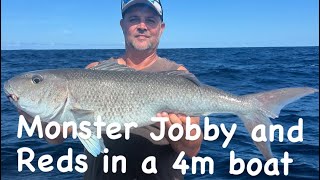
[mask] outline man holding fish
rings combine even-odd
[[[184,138],[174,142],[166,135],[163,141],[156,141],[150,138],[151,133],[159,135],[159,126],[150,120],[153,116],[169,118],[164,128],[172,134],[177,132],[170,132],[171,127],[178,125],[183,127],[184,135],[191,126],[199,124],[199,116],[205,116],[215,113],[227,113],[236,115],[241,119],[250,135],[258,125],[263,126],[268,134],[272,122],[269,118],[273,119],[278,117],[282,108],[286,105],[305,96],[318,92],[318,89],[306,87],[286,88],[246,95],[238,96],[201,83],[195,76],[187,71],[183,66],[158,56],[157,51],[160,37],[165,27],[162,8],[159,0],[121,0],[122,18],[120,22],[124,35],[126,51],[123,56],[89,64],[86,69],[59,69],[28,72],[9,79],[4,85],[4,89],[9,99],[31,123],[34,116],[39,115],[44,122],[54,122],[61,125],[68,120],[79,125],[85,121],[95,121],[99,116],[104,124],[118,123],[122,124],[135,122],[139,128],[131,129],[130,141],[123,138],[112,140],[103,135],[103,141],[93,134],[87,139],[77,136],[85,147],[86,161],[88,169],[85,173],[84,179],[184,179],[180,170],[171,168],[179,153],[183,151],[190,157],[195,156],[199,151],[202,140],[202,133],[194,141],[189,141]],[[126,173],[116,172],[104,173],[103,161],[105,156],[101,152],[113,156],[122,155],[126,157],[128,167]],[[157,174],[147,174],[141,171],[141,162],[148,156],[154,156],[157,161]],[[273,158],[269,138],[265,141],[254,142],[266,160]],[[46,138],[51,143],[61,143],[63,139],[62,134],[54,140]],[[186,118],[184,114],[192,116],[190,125],[186,128]],[[192,130],[189,135],[193,136],[196,132]]]

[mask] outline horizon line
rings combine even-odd
[[[297,46],[293,45],[294,46],[240,46],[222,47],[180,47],[162,48],[158,48],[158,50],[173,49],[221,49],[226,48],[224,49],[231,48],[286,48],[305,47],[319,47],[319,45],[301,45]],[[56,48],[50,49],[52,48],[45,49],[47,48],[42,49],[32,48],[23,48],[21,49],[1,49],[1,51],[10,51],[29,50],[125,50],[125,48],[86,48]]]

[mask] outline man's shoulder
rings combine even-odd
[[[166,58],[160,57],[158,57],[157,61],[156,61],[150,66],[144,69],[144,71],[165,71],[176,70],[180,70],[178,69],[184,66],[182,64],[178,64],[177,62],[170,60]]]
[[[159,60],[165,62],[163,63],[167,63],[169,65],[175,67],[172,69],[179,70],[183,70],[188,71],[183,64],[180,64],[172,60],[165,58],[159,57]]]
[[[177,64],[178,64],[178,63],[174,61],[167,58],[162,57],[158,57],[158,61],[164,63]]]

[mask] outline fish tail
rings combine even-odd
[[[266,129],[266,133],[267,141],[265,142],[254,142],[255,144],[266,159],[274,158],[270,147],[269,136],[269,127],[272,123],[269,118],[273,119],[278,117],[280,112],[283,107],[292,102],[310,94],[317,92],[319,92],[318,89],[311,88],[307,87],[302,87],[300,88],[286,88],[269,91],[260,93],[241,96],[243,100],[250,103],[252,107],[249,111],[239,113],[238,116],[243,121],[246,128],[251,135],[252,131],[257,125],[261,124],[265,125]]]

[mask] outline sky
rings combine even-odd
[[[166,28],[161,38],[159,48],[208,48],[231,47],[268,47],[291,46],[319,46],[319,0],[313,0],[200,0],[162,0]],[[81,0],[1,0],[1,50],[12,49],[124,49],[124,39],[119,22],[121,18],[120,0],[98,0],[94,1]]]

